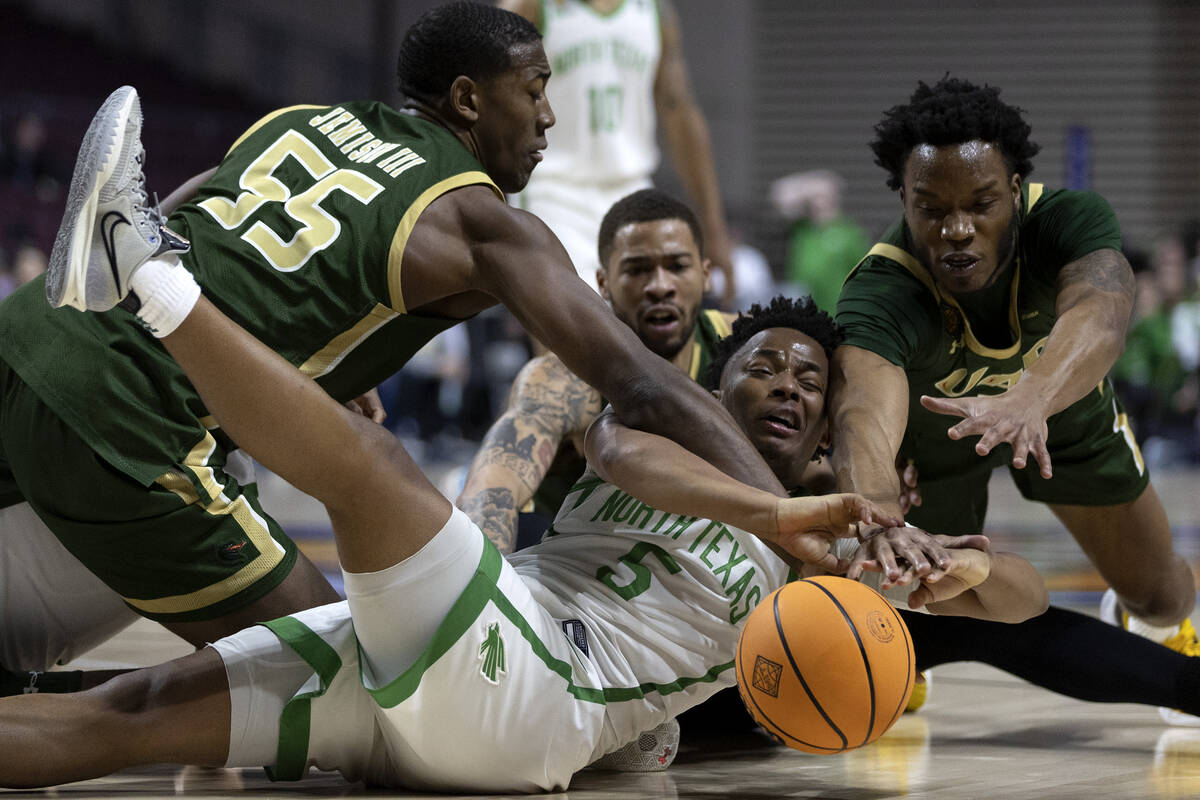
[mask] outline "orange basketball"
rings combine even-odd
[[[741,698],[754,719],[769,733],[791,748],[815,754],[837,753],[861,747],[880,737],[902,713],[914,685],[915,665],[911,637],[900,615],[878,592],[858,582],[839,577],[823,576],[792,582],[767,596],[749,615],[741,633],[735,660],[736,677]]]

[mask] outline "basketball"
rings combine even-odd
[[[750,714],[766,731],[791,748],[815,754],[839,753],[869,744],[885,732],[901,714],[910,695],[916,674],[912,640],[902,618],[883,596],[866,585],[840,577],[823,576],[791,582],[767,596],[749,615],[740,636],[735,658],[736,677],[740,695]]]

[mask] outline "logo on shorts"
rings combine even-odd
[[[564,633],[584,655],[586,657],[590,656],[587,638],[586,630],[581,620],[574,619],[560,621]]]
[[[871,635],[879,641],[886,644],[894,639],[896,631],[894,626],[880,611],[871,611],[867,616],[867,626]]]
[[[498,623],[491,623],[488,628],[485,639],[480,647],[479,656],[481,661],[480,672],[487,681],[494,685],[499,685],[498,674],[507,674],[504,642],[500,632],[500,627]]]
[[[782,671],[782,666],[760,655],[756,659],[753,672],[752,683],[753,687],[773,697],[778,697],[780,682]]]
[[[248,540],[240,539],[242,540],[229,542],[217,548],[217,554],[218,558],[222,563],[233,564],[242,563],[245,559],[244,550],[248,544]]]

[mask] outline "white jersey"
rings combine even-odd
[[[558,619],[580,621],[590,658],[599,671],[607,703],[607,727],[596,756],[607,752],[734,683],[733,657],[742,622],[764,597],[787,581],[790,568],[757,537],[719,522],[655,510],[589,472],[574,486],[543,542],[508,557],[538,602]]]
[[[569,180],[575,182],[609,184],[648,179],[659,163],[653,90],[661,52],[660,20],[656,0],[624,0],[613,12],[603,15],[581,0],[542,0],[541,9],[543,44],[552,70],[546,93],[558,121],[547,133],[548,146],[543,160],[530,179],[535,187],[540,180]]]
[[[734,655],[741,626],[751,610],[792,575],[789,567],[755,536],[718,522],[656,510],[588,472],[572,489],[542,543],[504,559],[459,510],[438,536],[459,572],[462,591],[449,609],[428,608],[420,591],[394,592],[397,624],[432,615],[437,630],[410,668],[381,684],[359,662],[360,647],[346,602],[313,609],[232,636],[213,645],[224,658],[231,691],[230,767],[265,761],[276,778],[297,778],[312,764],[377,784],[456,792],[558,791],[566,788],[574,772],[735,682]],[[392,568],[427,580],[447,581],[447,568],[421,559],[431,546]]]

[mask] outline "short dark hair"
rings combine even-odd
[[[1023,118],[1024,110],[999,100],[1000,89],[986,85],[979,87],[965,80],[950,77],[948,73],[932,87],[920,81],[907,104],[895,106],[886,111],[874,130],[876,137],[870,144],[876,163],[888,172],[887,186],[895,191],[902,186],[904,165],[913,148],[922,144],[941,146],[980,140],[998,147],[1010,170],[1024,179],[1033,169],[1032,158],[1041,148],[1028,139],[1032,127]]]
[[[631,223],[650,222],[667,219],[678,219],[687,224],[691,231],[699,252],[703,256],[704,248],[702,232],[696,216],[686,204],[663,191],[653,188],[647,188],[632,193],[618,200],[606,213],[601,222],[598,238],[598,253],[601,267],[607,269],[608,260],[612,253],[614,239],[618,230]]]
[[[501,74],[512,66],[510,51],[516,45],[540,41],[541,35],[531,22],[517,14],[482,3],[454,2],[433,9],[423,14],[406,32],[399,51],[397,74],[400,91],[408,97],[428,102],[436,100],[445,94],[457,76],[464,75],[476,81],[483,81]]]
[[[818,307],[811,297],[806,295],[794,299],[779,295],[772,299],[765,308],[757,303],[751,306],[748,312],[740,313],[732,325],[731,333],[716,345],[706,378],[706,386],[711,389],[719,388],[721,376],[729,360],[748,340],[761,331],[773,328],[788,328],[796,330],[809,336],[821,346],[827,358],[831,359],[834,349],[843,341],[843,333],[830,315]]]

